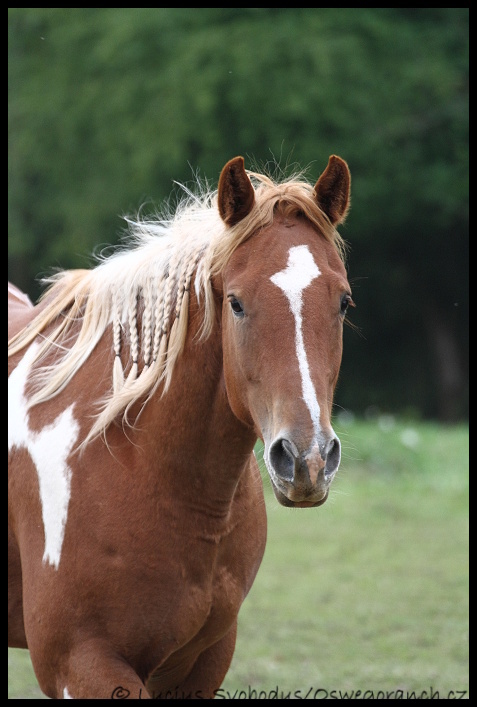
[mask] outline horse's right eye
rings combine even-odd
[[[229,299],[230,305],[233,312],[236,317],[243,317],[244,315],[244,311],[242,306],[239,300],[232,296]]]

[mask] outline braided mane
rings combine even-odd
[[[126,423],[129,408],[139,399],[149,399],[162,382],[164,395],[169,388],[175,364],[183,349],[187,333],[190,289],[193,285],[203,312],[202,339],[211,335],[214,319],[214,300],[210,279],[221,272],[236,248],[253,234],[272,223],[276,213],[305,215],[326,239],[333,243],[344,260],[344,242],[313,198],[313,188],[298,173],[279,183],[267,176],[247,171],[255,189],[255,203],[250,213],[233,227],[226,227],[220,218],[217,206],[217,193],[198,184],[197,194],[182,186],[185,195],[174,212],[151,221],[129,221],[129,244],[101,260],[93,269],[62,271],[42,281],[49,286],[40,300],[46,305],[30,324],[9,341],[9,357],[38,340],[36,354],[32,357],[37,366],[31,376],[36,390],[28,402],[28,408],[52,398],[64,390],[77,371],[87,360],[107,330],[111,329],[111,344],[114,355],[110,391],[104,400],[98,402],[100,410],[84,444],[104,431],[121,412]],[[58,353],[54,365],[40,365],[53,346]],[[48,326],[54,326],[46,337],[42,334]]]

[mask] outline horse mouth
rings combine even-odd
[[[275,496],[278,501],[282,506],[296,508],[311,508],[318,507],[324,504],[328,498],[329,492],[328,488],[323,495],[318,499],[314,498],[312,494],[296,500],[291,499],[286,495],[272,482],[272,485]]]

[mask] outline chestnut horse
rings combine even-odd
[[[259,569],[266,543],[266,515],[261,477],[253,452],[257,437],[264,442],[264,459],[276,498],[282,506],[316,508],[325,502],[340,462],[340,443],[331,425],[332,401],[341,363],[343,320],[352,301],[344,263],[344,244],[335,227],[344,221],[349,205],[350,177],[347,164],[334,154],[314,187],[300,173],[280,181],[245,169],[243,157],[232,158],[222,169],[217,190],[187,190],[175,212],[154,220],[129,222],[131,241],[87,270],[62,271],[49,278],[47,290],[35,307],[16,287],[9,287],[9,646],[28,648],[40,687],[51,698],[161,697],[171,690],[175,696],[213,699],[229,668],[235,645],[238,613]]]

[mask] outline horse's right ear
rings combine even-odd
[[[222,170],[219,181],[218,190],[218,207],[221,218],[227,226],[233,226],[245,217],[251,211],[255,198],[255,194],[253,186],[245,170],[243,157],[239,156],[229,161]]]

